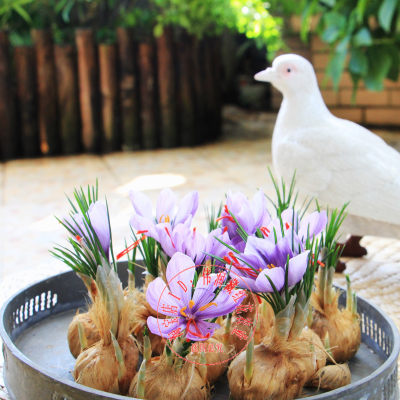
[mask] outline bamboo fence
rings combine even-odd
[[[78,28],[75,32],[75,44],[55,45],[51,32],[46,30],[31,30],[32,46],[10,46],[8,32],[0,31],[0,160],[47,155],[74,154],[81,152],[107,153],[112,151],[163,148],[195,145],[217,138],[221,130],[221,78],[219,38],[209,38],[200,40],[181,31],[166,29],[160,38],[137,37],[130,28],[117,28],[115,44],[96,43],[94,30]]]

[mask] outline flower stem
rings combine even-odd
[[[147,360],[143,359],[142,363],[138,372],[137,391],[137,396],[140,400],[145,398],[145,382],[146,368]]]
[[[246,364],[244,374],[245,384],[250,385],[253,376],[254,368],[254,356],[253,358],[254,352],[254,336],[252,336],[252,338],[249,343],[246,350]],[[250,332],[250,335],[252,335],[252,332]]]
[[[231,331],[231,327],[232,313],[230,313],[227,318],[225,326],[225,329],[223,337],[223,341],[224,345],[228,345],[230,333]]]

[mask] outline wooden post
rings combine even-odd
[[[222,72],[221,41],[220,37],[214,37],[212,43],[212,47],[211,51],[212,55],[212,65],[213,87],[214,107],[214,135],[217,139],[222,133],[222,101],[223,81]]]
[[[192,37],[193,44],[192,46],[193,72],[194,93],[195,115],[196,120],[195,125],[195,135],[194,142],[197,144],[204,142],[209,123],[206,118],[205,107],[206,109],[206,95],[204,78],[205,76],[205,69],[202,48],[202,43],[197,37]]]
[[[80,92],[80,106],[82,126],[82,139],[84,150],[90,152],[96,152],[100,150],[101,141],[99,95],[98,86],[99,81],[98,76],[97,50],[92,29],[78,29],[76,32],[76,41],[78,57],[79,90]]]
[[[178,51],[179,71],[179,114],[180,130],[181,144],[185,146],[190,146],[196,144],[196,119],[195,114],[194,91],[192,76],[193,72],[192,53],[190,46],[190,42],[187,34],[182,33],[178,43],[179,53]]]
[[[100,44],[99,49],[100,88],[102,107],[102,152],[108,152],[120,149],[120,147],[118,120],[119,122],[118,91],[117,64],[117,49],[116,45]]]
[[[165,28],[163,34],[157,39],[158,59],[158,78],[159,88],[161,127],[161,145],[168,148],[177,146],[178,144],[179,135],[177,119],[176,98],[177,97],[176,92],[175,57],[173,45],[173,32],[171,28]]]
[[[60,112],[59,119],[60,130],[61,134],[62,150],[63,154],[70,154],[77,153],[81,150],[80,131],[79,100],[78,77],[76,61],[76,51],[74,45],[55,45],[55,59],[58,87],[58,104]]]
[[[12,92],[12,87],[10,55],[10,47],[7,33],[4,31],[0,31],[0,122],[1,126],[0,133],[0,143],[1,159],[10,159],[17,156],[18,147],[18,143],[15,130],[15,117],[14,100]]]
[[[139,47],[139,68],[140,72],[141,112],[142,139],[143,147],[146,149],[152,149],[158,147],[157,122],[157,103],[156,98],[157,94],[156,77],[156,71],[154,59],[155,53],[153,41],[149,40],[140,42]]]
[[[205,109],[205,118],[207,122],[207,128],[205,131],[205,140],[213,140],[216,138],[216,134],[215,130],[216,124],[215,116],[216,100],[214,96],[214,69],[213,64],[212,41],[213,39],[208,38],[203,40],[203,55],[205,71],[204,76],[205,98],[206,96]]]
[[[49,155],[58,154],[60,151],[60,138],[58,133],[57,118],[57,101],[56,78],[52,37],[50,31],[46,30],[41,30],[33,29],[32,34],[33,40],[35,44],[37,74],[38,96],[38,105],[39,103],[38,113],[40,142],[40,146],[42,154]]]
[[[131,150],[140,148],[140,137],[139,96],[140,93],[137,76],[137,72],[136,57],[137,49],[133,40],[133,33],[131,29],[123,28],[118,28],[117,31],[119,64],[119,82],[120,102],[121,116],[122,150]]]
[[[19,126],[22,151],[25,157],[33,157],[39,155],[39,136],[37,118],[37,103],[36,80],[35,57],[34,47],[29,46],[19,46],[14,48],[14,60],[16,80],[19,120]]]

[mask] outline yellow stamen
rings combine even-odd
[[[199,307],[199,311],[202,311],[208,308],[213,305],[217,306],[217,303],[213,302],[209,303],[205,305],[200,308]]]
[[[267,267],[268,269],[272,269],[277,267],[273,264],[269,264]]]
[[[193,300],[190,300],[189,303],[189,308],[192,309],[195,304]]]
[[[186,310],[187,307],[183,307],[182,309],[181,307],[180,313],[181,315],[187,318],[188,317],[186,313],[183,311]]]
[[[160,220],[159,218],[159,223],[162,223],[163,221],[163,217],[164,219],[164,223],[169,223],[170,221],[170,219],[169,215],[163,215],[165,214],[161,215]]]

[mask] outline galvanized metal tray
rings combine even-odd
[[[74,359],[69,353],[66,335],[68,325],[77,309],[86,307],[87,301],[87,292],[81,280],[71,271],[50,278],[31,286],[15,295],[4,305],[0,313],[0,335],[3,341],[4,364],[4,380],[12,400],[87,400],[126,399],[127,397],[111,394],[85,387],[74,382],[71,374],[74,364]],[[357,354],[351,361],[352,383],[348,386],[324,393],[306,391],[305,396],[317,400],[322,399],[361,400],[398,400],[397,371],[397,360],[400,348],[399,332],[392,321],[380,310],[362,298],[358,298],[358,306],[361,317],[362,344]],[[215,387],[212,398],[218,400],[230,398],[226,378]],[[125,263],[120,263],[119,274],[125,285],[128,277]],[[143,280],[139,270],[136,279],[137,284]],[[340,298],[341,304],[345,303],[345,291]]]

